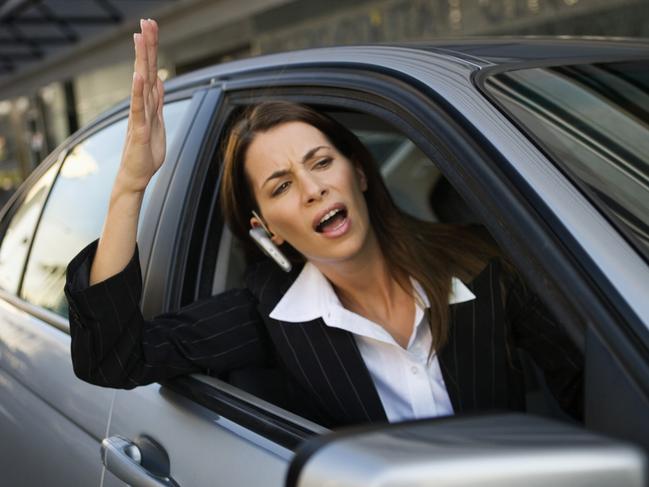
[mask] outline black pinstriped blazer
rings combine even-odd
[[[296,325],[272,319],[268,316],[298,275],[299,268],[287,275],[269,261],[258,264],[248,275],[245,289],[233,290],[198,301],[175,312],[161,315],[147,322],[140,313],[141,277],[137,252],[123,271],[101,283],[88,287],[89,270],[97,246],[95,241],[79,253],[68,266],[65,291],[69,302],[72,357],[75,373],[83,380],[103,386],[129,388],[193,372],[201,372],[233,378],[251,376],[270,380],[281,405],[329,427],[387,420],[378,394],[352,334],[341,329],[329,327],[320,319]],[[455,413],[499,409],[524,410],[523,375],[514,351],[517,347],[526,350],[545,374],[546,382],[565,411],[578,419],[582,414],[582,357],[537,298],[504,272],[499,260],[493,259],[467,286],[476,296],[475,300],[450,305],[450,334],[448,343],[437,355]]]

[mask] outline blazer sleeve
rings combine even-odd
[[[531,292],[520,277],[506,273],[505,284],[507,290],[505,308],[514,345],[526,351],[543,372],[548,387],[557,400],[561,408],[572,417],[579,420],[583,419],[583,355],[566,334],[563,327],[554,317],[536,294]]]
[[[102,282],[89,286],[89,274],[97,244],[97,240],[82,250],[67,266],[65,292],[69,305],[71,352],[74,371],[79,378],[97,385],[127,389],[189,373],[200,372],[216,374],[237,368],[266,364],[268,350],[265,339],[263,322],[256,309],[256,301],[247,289],[233,290],[195,302],[177,311],[160,315],[150,320],[144,320],[139,307],[142,291],[142,281],[137,248],[127,266],[119,273]]]

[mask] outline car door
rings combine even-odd
[[[87,133],[76,136],[56,157],[43,163],[43,167],[22,188],[3,218],[4,235],[0,247],[0,271],[2,275],[0,309],[0,451],[2,483],[8,485],[101,485],[103,468],[98,456],[99,443],[105,435],[115,391],[84,383],[74,376],[71,364],[66,302],[63,292],[67,262],[84,246],[99,236],[113,181],[119,164],[126,126],[123,112],[95,125]],[[175,141],[190,101],[183,100],[166,104],[169,140]]]
[[[263,401],[216,378],[201,375],[177,379],[168,384],[153,384],[126,391],[117,391],[104,444],[104,461],[107,466],[104,485],[153,485],[169,477],[179,485],[205,486],[222,485],[231,486],[282,485],[293,450],[302,440],[325,429],[306,420]],[[183,294],[182,285],[184,280],[192,281],[196,277],[191,271],[174,273],[193,252],[185,246],[190,240],[186,235],[200,235],[205,231],[200,219],[206,208],[196,200],[213,202],[217,175],[213,170],[203,171],[207,167],[199,161],[211,161],[218,148],[220,127],[214,116],[221,99],[221,91],[216,88],[210,90],[200,106],[196,108],[192,128],[185,141],[173,174],[162,176],[169,179],[159,222],[152,237],[147,267],[143,270],[143,312],[146,317],[174,307],[164,303]],[[193,182],[203,188],[199,194]]]

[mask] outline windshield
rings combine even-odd
[[[583,186],[599,208],[609,215],[645,255],[649,256],[649,60],[525,69],[497,74],[486,79],[485,87],[490,94],[519,121],[523,128],[543,146],[549,156]]]

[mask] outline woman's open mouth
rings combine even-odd
[[[339,204],[330,209],[317,220],[314,227],[315,231],[327,237],[337,237],[343,234],[348,230],[350,222],[345,205]]]

